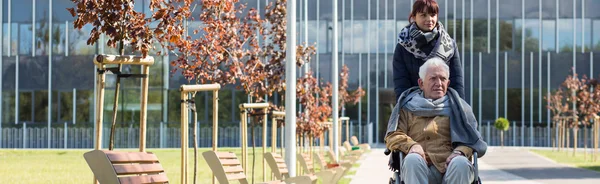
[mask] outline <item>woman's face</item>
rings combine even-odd
[[[438,19],[437,14],[431,14],[424,12],[418,12],[415,17],[415,21],[417,25],[422,31],[427,32],[432,31],[435,27]]]

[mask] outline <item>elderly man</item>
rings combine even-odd
[[[418,88],[414,87],[402,93],[391,115],[385,140],[387,148],[393,151],[399,150],[406,154],[400,175],[406,184],[442,183],[461,184],[471,183],[474,179],[474,169],[469,159],[473,155],[473,151],[477,151],[480,158],[484,155],[488,145],[481,139],[481,135],[477,130],[477,123],[470,106],[452,88],[448,88],[449,82],[449,67],[443,60],[436,58],[426,60],[419,70]]]

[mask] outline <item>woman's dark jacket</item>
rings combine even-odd
[[[404,47],[397,43],[395,50],[393,60],[393,72],[395,88],[396,100],[397,101],[400,94],[409,88],[414,86],[418,86],[419,73],[419,67],[423,65],[425,61],[414,57],[412,53],[408,52]],[[454,54],[447,64],[449,65],[450,73],[450,86],[458,92],[461,98],[465,99],[464,88],[464,75],[462,65],[456,43],[454,43]],[[425,45],[420,49],[428,55],[433,50],[436,41],[434,40]]]

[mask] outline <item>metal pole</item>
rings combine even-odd
[[[0,75],[0,148],[3,148],[3,144],[2,125],[2,119],[3,121],[2,112],[4,106],[1,102],[3,102],[2,96],[3,98],[3,91],[1,88],[2,85],[3,87],[3,78],[1,73]],[[0,48],[0,71],[4,71],[3,68],[3,48]],[[3,19],[3,1],[0,1],[0,23]],[[3,24],[0,24],[0,35],[3,35]],[[0,43],[4,43],[3,39],[0,39]]]
[[[572,53],[573,72],[573,76],[574,75],[577,73],[576,70],[577,69],[576,66],[576,31],[577,33],[576,26],[576,0],[572,0],[573,8],[573,34]],[[576,111],[575,104],[575,102],[573,102],[573,111]],[[558,24],[557,25],[558,27]]]
[[[513,121],[513,127],[512,125],[513,133],[513,146],[516,146],[516,121]]]
[[[524,112],[525,106],[525,93],[524,89],[525,67],[524,62],[525,64],[525,44],[524,40],[525,34],[524,24],[525,20],[524,0],[522,0],[522,20],[521,22],[523,26],[521,26],[521,50],[522,50],[521,54],[522,70],[521,69],[522,78],[521,82],[522,96],[521,117],[522,115],[521,130],[521,146],[524,146],[524,129],[525,123],[524,125],[525,117],[525,110]]]
[[[31,46],[32,44],[31,51],[31,56],[34,57],[35,55],[36,46],[35,41],[36,35],[35,37],[36,29],[36,23],[35,19],[36,9],[36,0],[32,0],[32,14],[31,35]],[[52,30],[50,26],[50,31]],[[33,122],[33,119],[32,120]]]
[[[63,137],[64,144],[63,142],[64,146],[64,149],[67,149],[67,139],[68,131],[67,122],[64,122],[64,139]]]
[[[48,43],[49,41],[48,48],[48,59],[49,63],[48,72],[48,100],[47,121],[47,125],[48,129],[47,131],[48,135],[47,136],[48,138],[47,143],[48,148],[51,148],[51,125],[52,117],[51,119],[52,107],[52,56],[52,34],[48,34],[49,36]],[[52,27],[52,0],[50,0],[49,3],[49,9],[48,14],[50,18],[48,19],[49,23],[49,29],[53,28]]]
[[[386,45],[384,48],[384,56],[385,54],[384,61],[384,88],[387,88],[388,86],[388,63],[388,48]],[[384,11],[385,17],[384,17],[387,22],[388,18],[388,0],[386,0],[385,3],[385,9]],[[383,40],[387,40],[388,36],[387,35],[389,34],[383,34],[384,36]],[[387,23],[385,26],[387,27]],[[389,44],[392,46],[395,46],[393,45]],[[386,32],[388,31],[383,31]]]
[[[551,79],[550,75],[551,61],[551,56],[550,52],[547,52],[547,97],[550,98],[551,92],[550,93],[551,89],[550,83]],[[551,144],[551,140],[550,136],[551,132],[551,115],[550,109],[547,109],[547,119],[548,127],[547,125],[548,139],[548,145],[550,145]],[[593,69],[593,65],[589,68]],[[592,61],[589,62],[593,63]]]
[[[76,90],[77,89],[73,88],[72,105],[72,123],[75,124],[76,122],[76,105],[77,107],[76,102]]]
[[[538,121],[541,125],[542,121],[542,71],[542,47],[543,39],[542,20],[542,7],[541,0],[538,1],[539,11],[539,23],[538,27],[540,36],[538,48],[539,49],[538,54],[538,82],[539,86],[538,91]],[[548,141],[550,137],[548,133]],[[548,126],[549,128],[549,123]]]
[[[555,49],[556,53],[559,53],[559,34],[559,25],[558,27],[559,21],[559,9],[561,9],[557,7],[559,7],[559,1],[561,0],[556,0],[556,5],[554,6],[558,8],[555,8],[556,12],[555,13]]]
[[[504,73],[504,117],[507,118],[508,118],[507,113],[507,108],[508,104],[507,97],[507,90],[508,88],[507,83],[508,75],[508,52],[504,52],[504,64],[505,68]]]
[[[379,71],[380,73],[379,60],[380,55],[379,48],[380,43],[379,40],[379,34],[376,34],[376,61],[375,63],[376,67],[375,72],[376,76],[375,87],[375,133],[376,136],[375,139],[376,143],[379,143],[379,91]],[[379,26],[380,22],[379,11],[380,13],[379,9],[380,5],[378,0],[376,3],[376,16],[377,28],[378,32],[380,31]]]
[[[479,52],[479,58],[478,77],[478,87],[479,91],[478,98],[478,115],[479,121],[480,126],[478,126],[481,133],[481,124],[483,124],[482,121],[482,54],[483,53]]]
[[[456,38],[456,14],[457,16],[456,11],[456,1],[458,0],[453,0],[453,27],[452,25],[453,29],[453,36],[451,37]]]
[[[491,26],[490,27],[491,11],[491,5],[490,0],[488,0],[488,4],[487,2],[488,7],[486,8],[488,8],[487,25],[487,51],[489,54],[490,50],[490,44],[491,44],[490,40],[491,30],[490,32]]]
[[[371,52],[370,48],[371,44],[370,34],[365,30],[365,31],[367,39],[367,92],[368,90],[367,96],[368,100],[367,101],[367,125],[368,123],[371,127],[370,123],[372,122],[371,115],[371,98],[370,98],[372,93],[371,88],[370,74],[371,58],[370,59]],[[371,0],[368,0],[367,11],[367,21],[370,25],[371,17]],[[372,142],[372,136],[368,136],[369,144],[373,143]],[[369,133],[372,133],[371,130],[369,129]]]
[[[581,11],[582,9],[581,16],[581,30],[582,34],[581,41],[582,45],[581,49],[581,53],[584,53],[585,51],[585,28],[584,30],[585,24],[585,0],[581,0]],[[541,6],[540,8],[540,16],[541,14]],[[540,4],[541,2],[541,0],[540,0]]]
[[[465,0],[462,0],[462,6],[461,11],[462,15],[461,28],[461,50],[462,52],[460,56],[465,57],[465,21]],[[463,81],[462,81],[464,84],[464,71],[466,68],[466,64],[463,64]]]
[[[286,97],[285,110],[286,114],[285,121],[286,124],[285,129],[285,145],[287,150],[285,153],[285,160],[288,167],[290,177],[296,177],[296,145],[295,147],[296,139],[295,135],[296,129],[295,123],[296,121],[296,79],[295,81],[296,73],[296,66],[295,64],[296,52],[295,48],[296,44],[296,0],[289,0],[287,3],[287,10],[288,14],[287,19],[288,24],[287,33],[288,37],[286,39],[287,44],[286,47],[286,85],[288,89],[285,91]]]
[[[19,55],[16,55],[15,70],[15,108],[15,124],[18,124],[19,120],[19,114],[20,116],[19,107],[20,102],[19,95],[19,62]]]
[[[12,27],[12,12],[11,14],[12,8],[12,0],[8,0],[8,19],[8,30],[7,28],[8,34],[8,51],[7,56],[10,57],[12,52],[12,33],[11,35]]]
[[[448,16],[448,3],[447,1],[449,0],[444,0],[444,6],[445,4],[444,9],[445,16],[444,19],[444,24],[448,25],[448,20],[447,22]],[[411,2],[411,10],[412,12],[412,7],[413,5],[412,0],[408,0]]]
[[[303,5],[304,13],[303,12],[304,19],[304,27],[303,25],[304,31],[304,45],[305,47],[308,46],[308,7],[308,1],[310,0],[304,0],[304,7]],[[304,73],[307,74],[310,68],[310,64],[306,63],[304,66]]]
[[[65,43],[64,45],[65,49],[64,47],[65,51],[64,54],[65,56],[69,56],[69,30],[68,21],[65,21]]]
[[[533,83],[533,74],[534,60],[534,56],[533,52],[530,52],[530,91],[529,89],[530,93],[530,128],[529,126],[530,134],[530,146],[534,147],[533,142],[534,144],[533,137],[533,128],[534,130],[533,123]]]
[[[333,13],[332,17],[333,23],[333,32],[332,55],[332,81],[333,85],[332,100],[332,107],[333,111],[332,113],[334,140],[334,152],[336,157],[336,161],[338,160],[339,150],[340,141],[338,136],[340,132],[338,131],[339,127],[338,123],[339,119],[339,113],[338,109],[339,103],[339,96],[338,65],[338,25],[337,21],[338,17],[338,9],[337,11],[338,4],[337,0],[333,0]]]
[[[316,73],[316,79],[319,79],[320,77],[320,73],[319,66],[320,64],[319,53],[318,49],[321,47],[318,45],[320,39],[319,34],[316,34],[317,49],[316,52],[316,70],[315,75]],[[317,0],[316,3],[316,20],[317,30],[320,30],[320,0]],[[316,96],[318,100],[319,97],[319,94],[317,92]],[[317,87],[320,87],[320,83],[317,82]],[[327,33],[327,29],[328,29],[326,26],[325,30]],[[327,48],[324,49],[327,50]]]
[[[23,136],[22,148],[27,148],[27,130],[26,132],[27,127],[25,122],[24,121],[22,129],[23,133],[22,132]]]
[[[495,79],[496,79],[495,85],[496,83],[495,100],[495,119],[499,118],[499,71],[499,46],[499,30],[500,32],[499,25],[499,0],[496,0],[496,55],[496,75]]]
[[[473,61],[473,0],[470,0],[470,35],[469,33],[470,41],[470,83],[470,89],[471,91],[470,96],[470,100],[469,102],[472,106],[473,104],[473,95],[474,91],[473,84],[473,66],[474,68]]]

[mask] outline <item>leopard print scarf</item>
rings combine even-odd
[[[455,49],[453,45],[454,41],[446,31],[441,23],[439,21],[432,32],[425,33],[420,30],[414,22],[403,28],[398,38],[398,43],[404,47],[408,52],[412,53],[415,57],[419,59],[426,60],[433,57],[438,57],[442,59],[447,62],[452,58]],[[424,52],[419,49],[431,41],[436,41],[435,46],[431,53],[428,55]],[[437,37],[437,40],[433,39]]]

